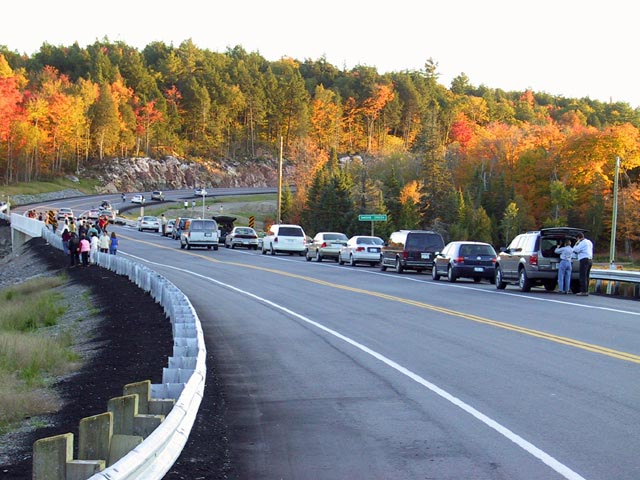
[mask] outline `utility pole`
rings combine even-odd
[[[282,196],[282,175],[283,153],[283,138],[281,135],[280,140],[279,162],[278,173],[278,200],[277,207],[278,205],[277,212],[277,224],[281,223]]]
[[[610,244],[610,268],[615,270],[615,250],[616,234],[617,218],[618,196],[618,182],[620,163],[620,158],[616,156],[615,171],[614,184],[613,195],[612,218],[612,224]]]

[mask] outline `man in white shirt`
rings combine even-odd
[[[577,241],[573,248],[573,253],[576,254],[579,261],[579,270],[580,292],[576,295],[583,296],[588,296],[589,277],[592,264],[593,252],[593,243],[584,237],[584,234],[581,232],[577,234]]]

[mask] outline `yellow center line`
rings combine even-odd
[[[198,257],[210,262],[252,269],[292,278],[336,289],[410,305],[415,307],[465,319],[471,321],[535,337],[619,359],[640,364],[640,355],[616,350],[566,337],[555,335],[550,333],[489,319],[484,317],[401,297],[330,282],[302,275],[250,264],[220,260],[196,253],[190,252],[180,252],[193,256]],[[129,240],[175,251],[175,248],[165,246],[125,236],[120,236]]]

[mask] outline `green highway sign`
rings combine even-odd
[[[363,214],[359,215],[359,221],[387,221],[387,215],[385,214]]]

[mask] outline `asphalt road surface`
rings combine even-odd
[[[121,251],[146,262],[181,288],[190,297],[202,321],[208,350],[217,361],[218,374],[226,393],[229,449],[235,478],[333,479],[354,478],[405,479],[640,479],[640,422],[638,368],[640,361],[640,303],[603,297],[561,296],[538,289],[524,295],[511,288],[498,292],[492,284],[434,282],[428,275],[383,273],[374,268],[340,266],[332,262],[306,262],[303,257],[275,256],[240,250],[180,250],[176,241],[120,227]]]
[[[219,386],[208,384],[204,395],[215,395],[214,387],[225,389],[229,479],[510,479],[598,479],[637,480],[640,476],[640,381],[640,303],[611,298],[564,296],[535,289],[525,295],[511,287],[499,292],[490,284],[434,282],[427,274],[382,272],[374,268],[340,266],[332,262],[306,262],[303,257],[273,256],[242,250],[181,250],[177,241],[123,227],[112,227],[120,236],[120,252],[145,262],[174,282],[192,301],[202,322],[209,356],[214,361]]]

